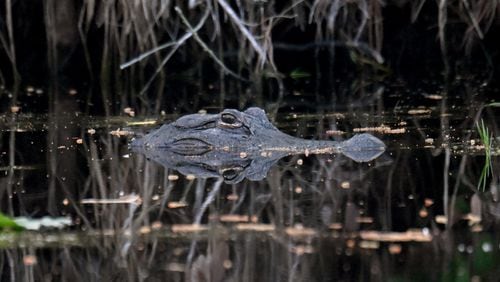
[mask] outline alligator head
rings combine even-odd
[[[299,154],[325,154],[342,153],[356,161],[370,161],[382,154],[385,149],[384,143],[370,134],[359,134],[344,142],[306,140],[288,135],[278,130],[268,119],[264,111],[259,108],[250,108],[243,112],[232,109],[227,109],[218,114],[198,114],[186,115],[171,123],[165,125],[141,138],[136,139],[131,142],[131,147],[133,151],[141,153],[154,160],[168,167],[178,170],[184,174],[192,174],[202,177],[212,177],[223,176],[226,182],[233,183],[239,182],[245,177],[251,180],[259,180],[265,177],[270,167],[277,161],[286,155]]]
[[[288,140],[293,137],[285,134],[280,131],[270,123],[264,111],[258,108],[250,108],[243,112],[237,110],[227,109],[218,114],[193,114],[184,116],[169,124],[165,124],[157,130],[144,136],[143,138],[134,140],[131,145],[133,147],[142,147],[146,150],[157,149],[165,149],[186,156],[202,155],[210,151],[233,151],[237,150],[246,153],[250,153],[260,149],[289,145],[290,144],[282,144],[282,138]]]

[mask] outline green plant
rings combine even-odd
[[[487,179],[489,178],[492,173],[491,149],[491,144],[493,137],[489,130],[485,125],[483,120],[481,118],[481,123],[477,122],[476,125],[481,141],[484,146],[485,152],[485,162],[478,182],[477,189],[482,189],[482,191],[485,191]]]
[[[19,231],[24,229],[23,227],[16,223],[14,219],[0,212],[0,230],[14,230]]]

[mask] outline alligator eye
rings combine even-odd
[[[237,128],[243,126],[243,125],[234,115],[227,113],[225,113],[221,115],[220,120],[221,121],[220,124],[231,128]]]
[[[221,117],[221,121],[227,124],[235,124],[237,121],[236,117],[230,114],[229,114],[225,113],[227,114],[222,114]]]

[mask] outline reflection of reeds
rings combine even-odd
[[[485,156],[485,160],[484,165],[481,172],[478,184],[477,183],[477,188],[485,191],[487,181],[490,176],[493,172],[492,169],[491,148],[491,144],[493,137],[488,129],[483,122],[482,118],[480,123],[476,123],[476,127],[482,143],[484,147]]]
[[[384,194],[375,182],[386,169],[379,169],[376,162],[369,166],[358,165],[340,156],[305,157],[301,156],[289,157],[273,168],[267,180],[259,182],[246,181],[232,186],[208,179],[192,179],[169,171],[136,155],[123,159],[127,152],[124,138],[106,133],[116,126],[103,124],[90,133],[82,128],[80,137],[83,143],[71,148],[82,158],[83,168],[73,187],[65,187],[62,182],[56,181],[56,193],[68,199],[65,209],[80,225],[73,227],[81,232],[70,231],[36,240],[40,233],[17,242],[21,244],[32,241],[34,247],[4,251],[12,263],[8,268],[19,281],[32,271],[35,277],[57,268],[63,281],[76,276],[81,280],[98,280],[93,275],[99,273],[99,279],[114,280],[123,277],[132,280],[169,276],[179,278],[194,275],[234,277],[234,281],[274,280],[318,280],[325,271],[333,278],[357,278],[359,268],[368,269],[377,252],[364,248],[363,254],[374,254],[368,261],[360,260],[355,272],[339,273],[329,265],[335,263],[358,261],[356,245],[353,235],[359,230],[382,221],[391,222],[392,218],[384,209],[383,204],[391,201],[392,194],[404,193],[404,184],[394,185],[393,191]],[[239,215],[256,223],[251,225],[229,222],[221,215]],[[404,159],[391,165],[399,170],[411,167],[409,159]],[[56,153],[52,155],[54,163],[61,164],[66,157]],[[215,242],[220,233],[227,247]],[[56,140],[59,133],[53,126],[51,139]],[[403,171],[402,181],[414,182]],[[120,195],[129,195],[133,193],[138,196],[120,199]],[[168,202],[180,202],[186,204],[167,206]],[[32,266],[33,257],[38,258],[38,263]],[[340,228],[328,230],[333,223]],[[379,198],[372,204],[371,195]],[[374,215],[374,220],[366,220],[369,215]],[[390,226],[389,222],[380,224],[385,227]],[[166,227],[160,230],[154,225]],[[343,234],[351,240],[344,240]],[[194,225],[201,220],[202,225]],[[372,276],[369,270],[365,275]]]

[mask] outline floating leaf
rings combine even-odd
[[[71,219],[66,217],[44,217],[35,219],[26,217],[18,217],[14,219],[15,223],[23,228],[30,230],[39,230],[42,228],[62,228],[71,224]]]
[[[3,214],[4,213],[0,213],[0,230],[14,230],[18,231],[23,230],[23,227],[17,224],[15,220],[12,218]]]
[[[311,74],[307,72],[300,69],[295,69],[290,73],[290,77],[293,79],[298,79],[307,78],[311,77]]]

